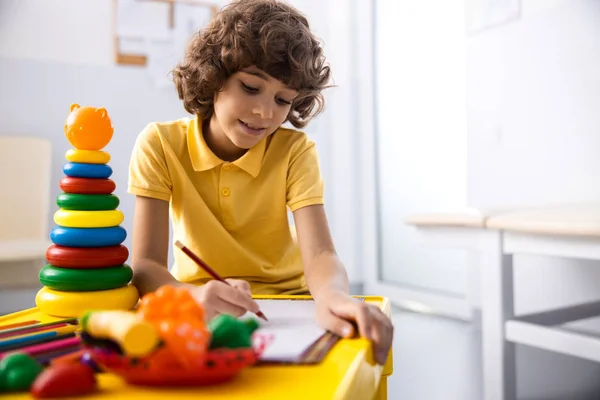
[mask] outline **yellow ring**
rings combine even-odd
[[[124,221],[124,214],[119,210],[89,211],[67,210],[59,209],[54,215],[54,222],[58,225],[63,227],[78,228],[98,228],[118,226]]]
[[[111,157],[109,153],[102,151],[83,150],[77,149],[70,149],[66,152],[65,157],[68,161],[78,163],[101,164],[106,164],[110,162]]]
[[[85,312],[95,310],[127,310],[131,309],[136,305],[139,298],[139,293],[135,286],[131,284],[115,289],[99,291],[79,292],[67,292],[52,290],[46,287],[38,291],[35,301],[37,306],[42,313],[56,317],[77,318],[81,317]]]

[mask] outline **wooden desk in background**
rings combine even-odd
[[[417,228],[424,242],[444,246],[464,248],[477,253],[481,279],[482,340],[484,400],[513,400],[517,397],[516,384],[515,344],[522,344],[593,361],[600,362],[600,338],[563,327],[566,323],[600,316],[600,301],[582,304],[525,315],[515,316],[514,308],[513,255],[523,254],[584,259],[600,261],[600,202],[536,207],[482,213],[475,212],[426,214],[411,216],[407,222]]]
[[[256,366],[245,369],[232,381],[221,385],[193,388],[146,388],[127,385],[123,380],[116,376],[108,373],[98,374],[99,392],[85,397],[85,399],[166,399],[176,398],[180,400],[188,398],[198,400],[206,399],[215,400],[221,399],[234,400],[250,399],[271,400],[294,400],[299,399],[322,400],[387,400],[387,379],[392,373],[393,360],[391,351],[386,365],[382,367],[375,363],[371,343],[364,339],[344,339],[339,341],[321,364],[300,366]],[[40,314],[35,308],[0,317],[0,325],[8,324],[28,320],[38,320],[48,322],[58,319]],[[390,303],[385,297],[365,297],[365,301],[377,305],[386,315],[390,315]],[[8,395],[12,399],[32,399],[28,392],[16,395]],[[306,296],[270,296],[256,298],[279,298],[283,299],[306,298]]]

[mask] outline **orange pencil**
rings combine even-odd
[[[25,321],[17,323],[5,325],[1,325],[0,327],[0,331],[16,328],[33,325],[37,324],[41,321],[33,320],[29,320],[31,321]]]
[[[175,244],[180,249],[191,259],[199,266],[209,274],[215,279],[220,281],[230,286],[232,286],[228,282],[223,279],[219,274],[210,267],[195,254],[184,245],[178,240],[177,240]],[[260,310],[255,314],[266,321],[269,321],[264,314]]]

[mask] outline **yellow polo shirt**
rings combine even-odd
[[[282,128],[261,141],[238,160],[230,163],[220,159],[208,148],[201,131],[202,125],[197,118],[185,118],[175,121],[149,124],[138,136],[130,159],[128,193],[169,201],[174,242],[180,240],[223,277],[247,280],[254,294],[295,294],[308,293],[298,246],[288,220],[288,210],[295,211],[300,207],[324,203],[323,186],[315,144],[303,132]],[[173,246],[174,262],[171,272],[177,280],[202,285],[212,278],[187,257],[181,250]]]

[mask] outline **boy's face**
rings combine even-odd
[[[249,67],[235,73],[226,81],[224,89],[215,95],[214,108],[214,116],[218,122],[219,134],[223,134],[237,147],[241,149],[248,149],[257,144],[260,140],[276,131],[286,119],[290,110],[292,101],[298,96],[298,92],[288,87],[283,83],[255,67]]]

